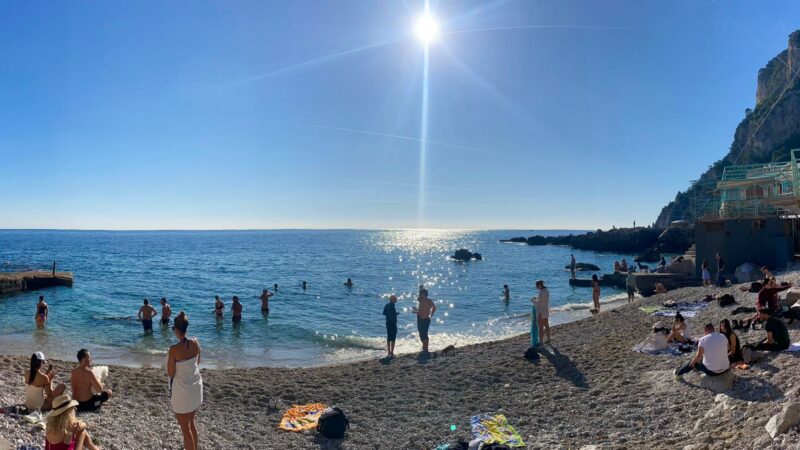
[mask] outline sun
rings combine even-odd
[[[435,18],[428,13],[424,13],[417,21],[415,31],[416,36],[423,44],[427,45],[434,41],[439,35],[440,30],[439,25]]]

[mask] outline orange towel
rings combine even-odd
[[[294,405],[284,413],[278,428],[289,431],[298,432],[305,430],[312,430],[316,428],[320,416],[327,408],[324,404],[316,403],[317,404]]]

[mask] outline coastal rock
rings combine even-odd
[[[722,393],[731,389],[736,379],[736,375],[730,372],[727,372],[721,375],[710,377],[705,375],[700,382],[701,387],[718,393]]]
[[[482,260],[482,255],[479,253],[473,253],[466,249],[459,249],[449,258],[459,261]]]
[[[659,236],[663,230],[649,227],[639,227],[635,228],[614,228],[606,231],[600,230],[578,235],[546,236],[537,235],[527,238],[528,245],[565,245],[576,249],[603,252],[635,253],[640,252],[656,244]]]
[[[777,436],[784,433],[791,428],[799,424],[800,424],[800,403],[792,403],[784,407],[784,408],[781,412],[771,417],[765,427],[770,436],[774,439]]]
[[[500,242],[509,243],[527,243],[528,239],[524,237],[516,237],[514,238],[508,239],[504,239],[500,240]]]
[[[576,271],[599,271],[601,268],[593,264],[587,263],[576,263]],[[570,265],[566,265],[564,269],[570,269]]]
[[[760,280],[762,276],[760,269],[760,267],[755,264],[751,263],[744,263],[736,268],[734,272],[734,276],[736,277],[738,283],[747,283]]]
[[[683,254],[689,249],[694,242],[694,228],[682,226],[678,227],[673,226],[663,231],[658,237],[657,242],[634,259],[637,262],[658,262],[662,254]]]

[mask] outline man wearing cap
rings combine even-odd
[[[77,409],[79,412],[94,411],[99,409],[102,404],[110,399],[113,392],[109,389],[105,389],[101,381],[92,369],[92,359],[90,353],[85,349],[81,349],[77,354],[77,358],[79,362],[79,366],[72,371],[71,380],[71,385],[74,398],[79,402]]]

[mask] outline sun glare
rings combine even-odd
[[[415,32],[416,32],[416,36],[420,41],[426,45],[428,45],[438,37],[439,33],[439,24],[432,16],[426,13],[419,18],[417,22]]]

